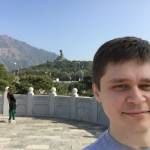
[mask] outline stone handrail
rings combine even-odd
[[[21,95],[19,94],[15,95],[17,103],[16,115],[19,116],[40,116],[57,117],[62,118],[71,119],[79,121],[85,121],[93,123],[100,124],[104,126],[108,126],[108,120],[106,116],[103,111],[102,107],[96,101],[94,97],[84,97],[78,96],[77,91],[77,89],[74,89],[74,94],[71,96],[62,96],[58,95],[57,97],[56,89],[54,87],[53,89],[49,95],[34,95],[33,89],[30,88],[29,94],[25,95]],[[4,105],[3,106],[3,115],[8,115],[8,105],[6,104]],[[3,102],[4,102],[8,101],[6,96],[7,92],[6,90],[3,97]]]

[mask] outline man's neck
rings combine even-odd
[[[143,149],[150,148],[150,128],[148,131],[148,129],[144,131],[133,131],[129,130],[125,131],[125,129],[118,130],[120,129],[116,128],[118,129],[112,128],[110,127],[109,131],[112,137],[114,137],[118,142],[133,148],[138,149]]]

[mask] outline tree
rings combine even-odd
[[[12,82],[14,78],[14,76],[9,73],[6,69],[3,64],[0,64],[0,91],[4,91],[5,87],[10,85]]]
[[[19,93],[23,94],[27,93],[29,87],[32,86],[34,89],[35,94],[39,94],[39,90],[41,89],[45,91],[45,93],[49,93],[50,90],[52,86],[52,80],[49,79],[48,76],[44,75],[46,76],[39,75],[35,76],[37,75],[27,75],[29,76],[24,76],[20,77],[20,80],[19,84],[16,84],[16,89],[17,93]]]

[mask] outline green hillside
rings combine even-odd
[[[91,76],[92,61],[71,61],[67,60],[57,61],[57,60],[53,62],[47,62],[47,63],[36,66],[21,70],[20,75],[30,75],[28,74],[37,75],[41,75],[46,74],[52,78],[50,79],[54,79],[58,78],[62,81],[68,81],[72,80],[74,81],[83,80],[83,78],[87,76]]]
[[[19,93],[26,93],[28,89],[29,86],[33,86],[35,90],[35,93],[39,94],[39,90],[44,90],[46,95],[50,90],[54,85],[57,89],[58,94],[65,95],[70,95],[71,93],[72,88],[76,87],[79,91],[79,94],[82,95],[90,96],[92,95],[91,88],[91,75],[92,61],[70,61],[65,59],[61,60],[62,59],[57,59],[53,62],[48,62],[44,64],[42,64],[28,68],[20,70],[17,74],[19,77],[19,83],[16,83],[16,91]],[[57,80],[59,77],[59,82],[55,82],[56,78]]]

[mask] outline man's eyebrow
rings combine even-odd
[[[150,78],[145,78],[141,79],[142,82],[146,82],[150,83]]]
[[[130,79],[126,78],[121,78],[115,79],[115,78],[110,80],[107,82],[114,83],[120,83],[130,81]],[[140,82],[143,82],[150,83],[150,78],[144,78],[140,79]]]
[[[108,81],[111,83],[121,83],[127,81],[129,81],[129,79],[125,78],[121,78],[115,79],[115,78]]]

